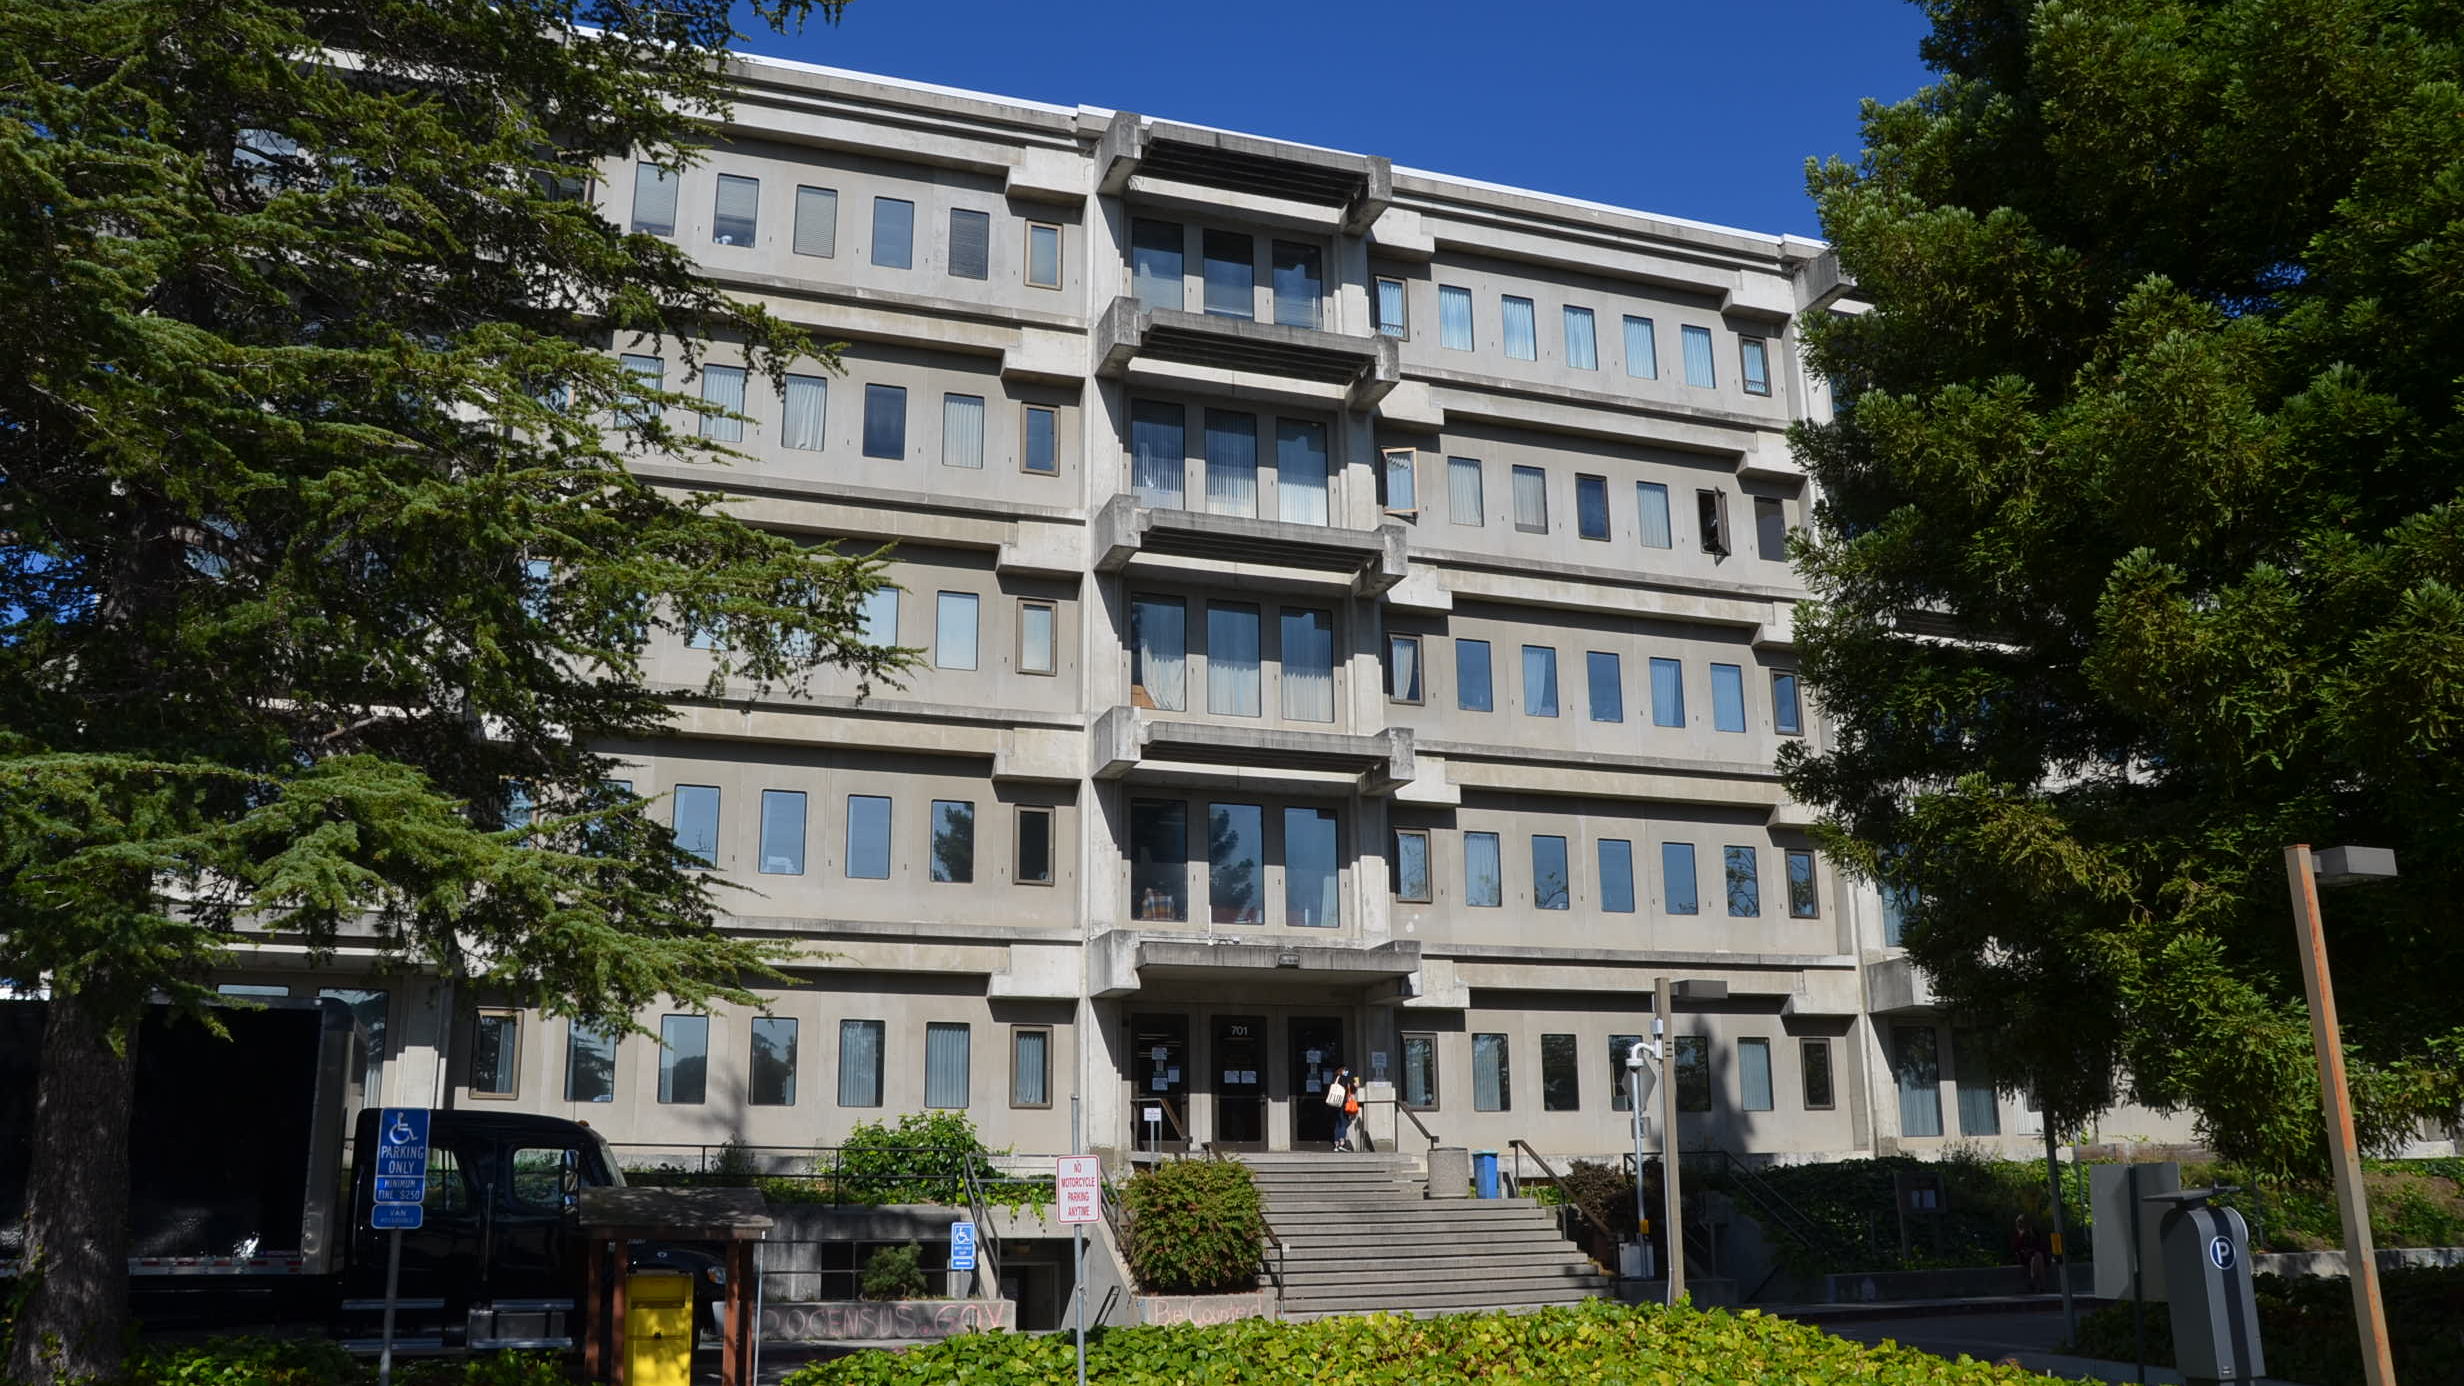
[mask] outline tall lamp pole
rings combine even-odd
[[[2308,844],[2285,848],[2286,866],[2320,1077],[2320,1088],[2351,1288],[2355,1306],[2367,1386],[2396,1386],[2377,1270],[2333,992],[2317,900],[2318,885],[2397,875],[2394,855],[2389,849],[2348,847],[2327,849],[2314,856]]]

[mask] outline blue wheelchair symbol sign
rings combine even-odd
[[[947,1269],[971,1271],[977,1268],[977,1230],[973,1221],[954,1221],[950,1228],[950,1250]]]
[[[2208,1250],[2208,1256],[2213,1266],[2220,1270],[2230,1270],[2234,1267],[2236,1259],[2236,1250],[2231,1239],[2224,1236],[2216,1236],[2211,1238]]]
[[[416,1205],[424,1202],[428,1170],[429,1111],[425,1109],[381,1108],[377,1125],[378,1140],[374,1158],[372,1202],[377,1205]]]

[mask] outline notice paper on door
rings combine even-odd
[[[1222,1081],[1227,1085],[1237,1085],[1242,1081],[1238,1070],[1224,1070]]]
[[[1259,1081],[1257,1071],[1251,1070],[1242,1070],[1239,1079],[1242,1084],[1254,1085]]]

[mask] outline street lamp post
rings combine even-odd
[[[2379,1283],[2333,992],[2317,900],[2317,887],[2397,874],[2393,853],[2385,849],[2346,847],[2328,849],[2314,856],[2308,844],[2295,844],[2284,851],[2319,1071],[2331,1166],[2343,1230],[2348,1273],[2356,1310],[2367,1386],[2396,1386]]]

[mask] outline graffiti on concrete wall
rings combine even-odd
[[[1016,1303],[1008,1300],[946,1300],[942,1301],[834,1301],[764,1305],[761,1315],[761,1333],[764,1340],[813,1342],[882,1339],[931,1340],[980,1330],[1016,1329]]]
[[[1151,1325],[1173,1324],[1216,1325],[1268,1314],[1267,1297],[1264,1293],[1190,1296],[1141,1296],[1137,1300],[1139,1322]]]

